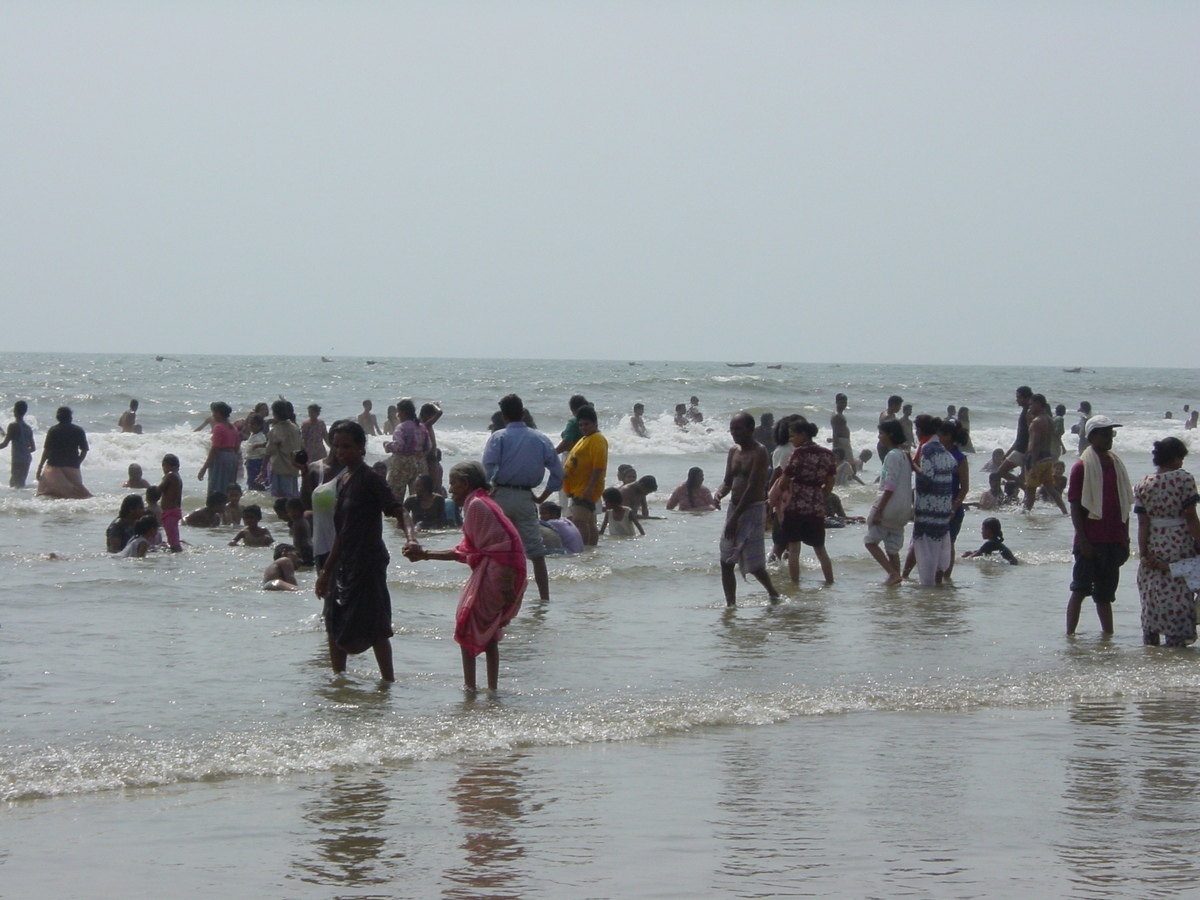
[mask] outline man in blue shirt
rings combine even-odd
[[[498,402],[505,426],[491,435],[485,448],[482,461],[488,476],[494,487],[493,498],[516,527],[521,537],[527,557],[531,560],[540,599],[549,600],[548,573],[545,558],[546,552],[541,534],[538,505],[560,489],[563,478],[563,465],[549,438],[525,424],[523,402],[519,396],[510,393]],[[549,473],[543,493],[535,499],[533,491]]]

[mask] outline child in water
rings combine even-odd
[[[151,547],[159,543],[158,537],[159,521],[154,515],[148,514],[138,519],[133,528],[133,535],[123,549],[114,555],[118,558],[143,558]]]
[[[635,531],[644,536],[645,532],[640,524],[634,511],[623,505],[621,490],[617,488],[609,488],[604,490],[601,497],[605,511],[604,519],[599,530],[599,534],[604,534],[611,524],[610,536],[634,536]]]
[[[299,591],[294,569],[299,559],[299,555],[295,547],[285,543],[281,543],[275,547],[273,562],[264,570],[262,589],[278,591]]]
[[[136,463],[131,463],[128,468],[128,479],[121,487],[142,490],[144,490],[152,485],[144,478],[142,467]]]
[[[1001,523],[995,517],[989,517],[981,523],[981,534],[984,539],[984,544],[976,551],[968,551],[963,554],[963,558],[968,558],[988,555],[996,551],[1008,562],[1013,565],[1018,564],[1018,560],[1006,546],[1004,540]]]
[[[226,490],[227,502],[222,511],[222,525],[235,525],[242,521],[242,511],[241,500],[243,496],[243,492],[239,484],[233,482]]]
[[[192,527],[201,527],[208,528],[217,527],[222,524],[222,510],[228,501],[225,493],[220,491],[213,491],[207,497],[205,507],[194,511],[184,518],[184,523]]]
[[[236,546],[241,542],[248,547],[256,547],[269,546],[274,542],[269,531],[260,525],[262,514],[260,507],[256,505],[251,505],[243,508],[243,521],[245,526],[230,543],[230,546]]]
[[[299,555],[300,564],[307,566],[312,566],[314,561],[311,533],[311,524],[305,513],[303,502],[298,498],[293,498],[288,500],[286,508],[288,519],[291,542]]]

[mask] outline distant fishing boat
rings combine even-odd
[[[727,363],[726,365],[730,367],[735,367],[739,368],[746,367],[752,367],[756,365],[756,363],[752,362],[746,363]]]
[[[366,365],[374,365],[376,364],[376,360],[366,360]]]
[[[1073,368],[1063,368],[1063,373],[1070,373],[1077,374],[1082,372],[1082,367],[1075,367]]]
[[[766,368],[776,370],[778,370],[782,368],[782,364],[777,364],[779,365],[767,365]]]
[[[330,358],[323,356],[322,355],[321,360],[322,362],[326,363],[333,362]]]

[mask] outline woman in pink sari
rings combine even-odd
[[[472,571],[464,587],[456,613],[455,640],[461,645],[465,690],[476,691],[476,655],[486,653],[488,690],[497,690],[499,666],[498,642],[503,636],[503,629],[519,611],[527,579],[525,554],[517,529],[489,495],[487,477],[480,462],[457,463],[450,471],[448,485],[451,498],[463,508],[463,541],[453,550],[427,551],[417,543],[409,543],[404,552],[409,561],[432,560],[458,561],[468,564]]]

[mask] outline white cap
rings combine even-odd
[[[1088,419],[1085,426],[1085,438],[1089,436],[1095,430],[1103,428],[1111,428],[1122,427],[1122,425],[1103,415],[1096,415]]]

